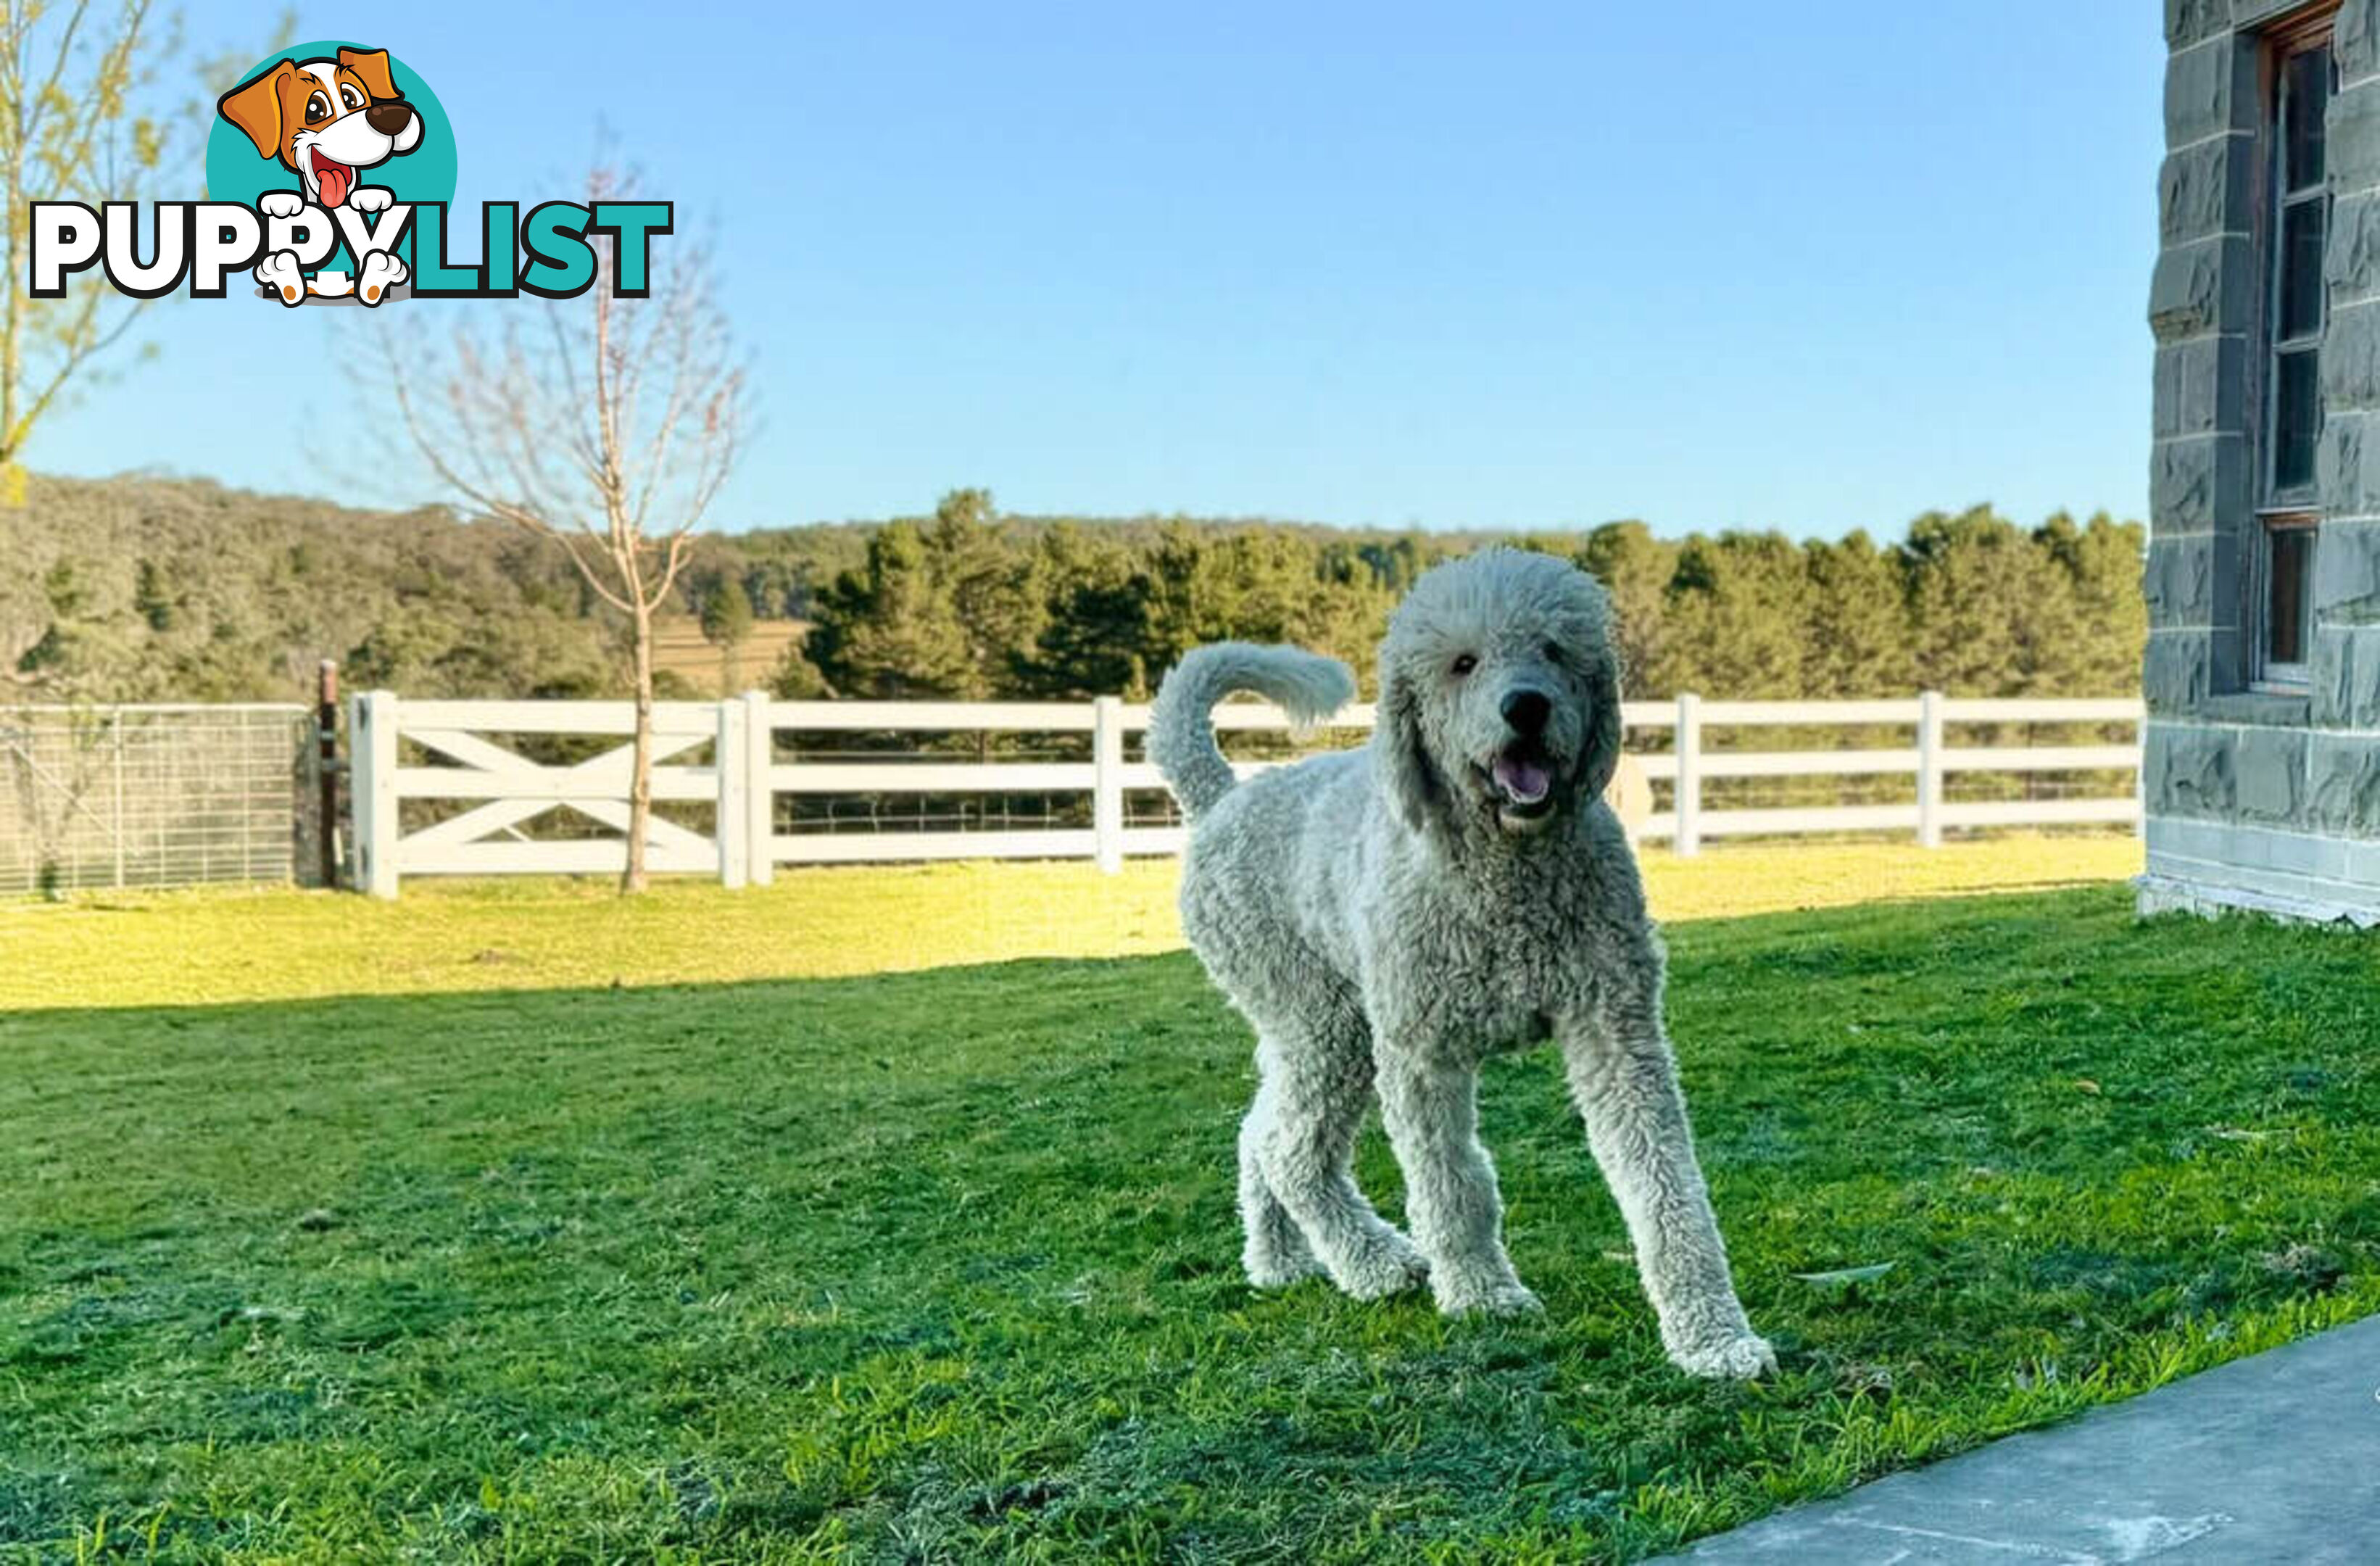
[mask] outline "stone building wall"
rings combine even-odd
[[[2149,714],[2143,774],[2149,868],[2140,890],[2143,907],[2242,905],[2304,917],[2380,921],[2380,0],[2345,0],[2335,17],[2332,45],[2340,84],[2327,112],[2325,164],[2333,203],[2325,257],[2328,308],[2321,357],[2324,420],[2315,466],[2320,513],[2306,696],[2252,692],[2250,571],[2256,534],[2261,328],[2268,275],[2255,221],[2265,141],[2264,29],[2308,11],[2301,0],[2167,0],[2166,156],[2159,178],[2160,247],[2148,313],[2155,341],[2150,546],[2143,577],[2151,623],[2143,679]]]

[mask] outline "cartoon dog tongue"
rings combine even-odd
[[[1498,756],[1493,767],[1493,774],[1498,783],[1514,802],[1524,805],[1534,804],[1545,798],[1550,788],[1550,776],[1540,762],[1509,754]]]
[[[352,184],[354,171],[346,165],[330,160],[316,152],[314,155],[314,166],[320,187],[322,206],[335,209],[342,204]]]

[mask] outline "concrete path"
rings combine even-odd
[[[1821,1562],[1828,1566],[2084,1566],[2155,1560],[2161,1566],[2308,1566],[2380,1563],[2380,1315],[2212,1370],[2048,1429],[2010,1437],[1982,1449],[1707,1539],[1678,1560],[1703,1562]]]

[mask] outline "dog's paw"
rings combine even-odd
[[[307,285],[294,252],[285,250],[272,253],[254,269],[253,275],[260,286],[272,292],[287,307],[297,307],[306,296]]]
[[[258,200],[259,210],[268,217],[289,219],[299,214],[306,203],[303,197],[298,192],[276,190],[262,193]]]
[[[361,266],[357,296],[368,306],[375,306],[387,296],[389,289],[406,281],[409,273],[404,263],[392,255],[376,251],[366,256]]]
[[[350,192],[346,204],[358,212],[376,212],[386,210],[394,201],[393,191],[385,188],[378,188],[359,185]]]
[[[1758,1336],[1748,1331],[1706,1344],[1670,1350],[1670,1358],[1681,1369],[1693,1376],[1716,1379],[1747,1380],[1776,1372],[1777,1363],[1773,1346]]]
[[[1284,1288],[1322,1272],[1321,1265],[1309,1256],[1287,1257],[1244,1257],[1244,1269],[1250,1287],[1259,1290],[1269,1290]]]
[[[1542,1313],[1544,1306],[1538,1295],[1516,1280],[1488,1280],[1474,1284],[1457,1284],[1437,1288],[1436,1298],[1440,1312],[1449,1316],[1470,1316],[1519,1317]]]
[[[1430,1269],[1427,1261],[1403,1235],[1391,1232],[1376,1239],[1361,1255],[1331,1269],[1333,1281],[1348,1296],[1364,1301],[1381,1299],[1414,1289],[1427,1281]]]

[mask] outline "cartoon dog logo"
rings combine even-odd
[[[344,204],[364,214],[385,211],[395,200],[391,190],[360,183],[360,173],[418,148],[424,131],[421,117],[393,81],[387,52],[341,47],[334,57],[279,62],[221,97],[219,112],[251,140],[260,157],[277,160],[299,177],[300,191],[267,191],[257,204],[269,217],[295,217],[308,201],[329,210]],[[333,272],[303,277],[296,253],[285,249],[267,255],[253,272],[259,285],[293,307],[310,293],[318,297],[355,296],[374,306],[409,274],[395,256],[377,251],[363,258],[360,281]]]

